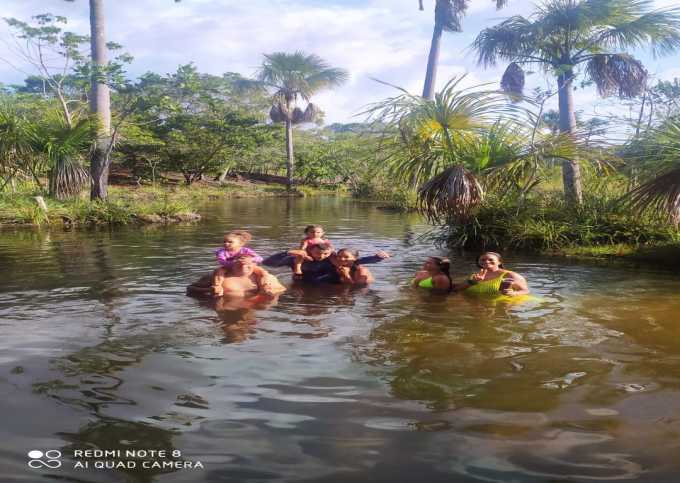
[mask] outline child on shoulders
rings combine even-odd
[[[245,246],[253,237],[249,232],[241,230],[234,230],[224,235],[223,244],[223,248],[216,250],[215,254],[218,262],[221,266],[213,273],[213,288],[215,295],[219,296],[223,295],[222,283],[227,272],[231,270],[239,257],[246,256],[251,257],[254,263],[261,263],[263,259],[253,250]]]
[[[304,229],[305,238],[301,239],[299,250],[292,250],[288,253],[295,257],[293,269],[295,275],[302,275],[302,263],[306,260],[312,261],[313,259],[310,252],[312,247],[316,245],[322,244],[330,246],[332,249],[332,243],[328,240],[324,238],[325,234],[322,225],[309,225]]]

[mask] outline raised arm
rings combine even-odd
[[[389,258],[390,258],[390,254],[384,251],[378,251],[375,255],[363,257],[357,259],[356,263],[361,265],[368,264],[373,264],[378,263]]]

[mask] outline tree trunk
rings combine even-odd
[[[572,83],[574,77],[573,72],[569,71],[558,76],[559,125],[560,132],[575,136],[576,128]],[[580,204],[582,201],[582,194],[580,168],[577,160],[564,160],[562,166],[563,182],[565,197],[568,202],[572,204]]]
[[[435,23],[428,60],[426,75],[423,92],[423,97],[430,100],[434,99],[435,88],[437,71],[443,26],[439,22],[435,21]]]
[[[292,120],[286,119],[285,123],[286,131],[286,149],[287,159],[286,170],[287,184],[288,190],[292,190],[293,186],[294,157],[293,146],[293,135]]]
[[[101,81],[101,76],[108,63],[105,31],[104,12],[104,0],[90,0],[91,53],[94,72],[91,82],[90,110],[97,122],[95,145],[91,155],[91,165],[90,170],[92,179],[91,200],[100,199],[105,200],[107,196],[111,132],[110,93],[107,84]]]
[[[221,184],[225,182],[228,174],[229,174],[231,168],[230,167],[226,167],[228,168],[225,168],[218,178],[219,183]]]

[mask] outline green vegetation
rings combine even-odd
[[[111,186],[108,200],[89,201],[80,197],[63,200],[46,198],[47,211],[43,210],[36,201],[35,197],[40,196],[40,192],[31,190],[30,186],[13,193],[0,193],[0,224],[25,224],[43,226],[55,225],[62,226],[107,224],[112,225],[121,225],[135,223],[155,223],[190,222],[200,218],[196,213],[202,204],[209,200],[222,198],[287,196],[284,186],[261,184],[227,183],[220,186],[209,186],[193,187],[164,185],[136,187],[124,186]]]
[[[11,31],[30,48],[23,54],[35,68],[22,85],[0,86],[0,223],[65,224],[160,222],[189,219],[205,199],[229,196],[286,196],[328,191],[379,201],[387,208],[419,211],[435,226],[436,240],[457,247],[531,250],[582,256],[636,256],[658,247],[674,251],[680,241],[680,80],[651,83],[645,67],[627,51],[648,46],[657,54],[671,54],[680,46],[680,8],[650,10],[649,2],[624,0],[544,0],[528,18],[514,16],[479,33],[473,45],[481,65],[511,62],[497,90],[487,85],[463,88],[463,77],[452,77],[441,91],[434,92],[439,45],[443,31],[458,32],[469,1],[435,1],[435,23],[423,97],[397,88],[396,95],[366,107],[364,122],[323,126],[323,112],[309,101],[317,92],[344,84],[350,74],[313,54],[277,52],[265,55],[254,80],[232,72],[216,75],[201,73],[191,62],[166,75],[149,72],[134,80],[127,77],[124,68],[133,58],[111,43],[93,58],[87,51],[92,38],[67,31],[67,19],[43,13],[28,21],[7,19]],[[594,84],[602,96],[617,96],[628,107],[618,119],[587,118],[573,106],[573,89]],[[540,67],[556,85],[522,95],[526,66]],[[91,34],[101,27],[103,2],[98,0],[98,20],[93,16]],[[614,143],[606,135],[613,131],[628,139]],[[87,100],[98,93],[103,96],[92,110]],[[36,51],[50,52],[50,63],[42,62]],[[88,188],[94,203],[82,199]],[[44,197],[47,211],[34,199]],[[114,186],[108,189],[109,166]],[[493,0],[499,9],[507,2]],[[556,98],[558,110],[549,109]]]

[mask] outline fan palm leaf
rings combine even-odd
[[[480,182],[474,174],[461,165],[455,165],[449,167],[423,184],[418,191],[418,209],[432,223],[441,222],[448,219],[465,220],[482,201],[484,196],[484,192]]]
[[[633,209],[637,211],[642,211],[646,209],[650,209],[658,213],[664,214],[676,226],[680,225],[680,166],[661,174],[655,178],[642,184],[628,194],[625,200],[628,205]]]
[[[47,115],[37,127],[33,135],[32,143],[35,150],[45,154],[51,166],[49,179],[50,195],[63,199],[75,196],[89,185],[90,178],[89,174],[82,164],[82,160],[87,154],[92,144],[93,135],[92,124],[89,119],[82,119],[72,126],[68,126],[58,115]]]
[[[622,201],[636,211],[651,210],[666,216],[676,225],[680,224],[680,118],[671,118],[662,125],[641,137],[632,141],[624,154],[632,163],[643,165],[649,170],[660,173],[645,181],[635,189],[623,197]]]

